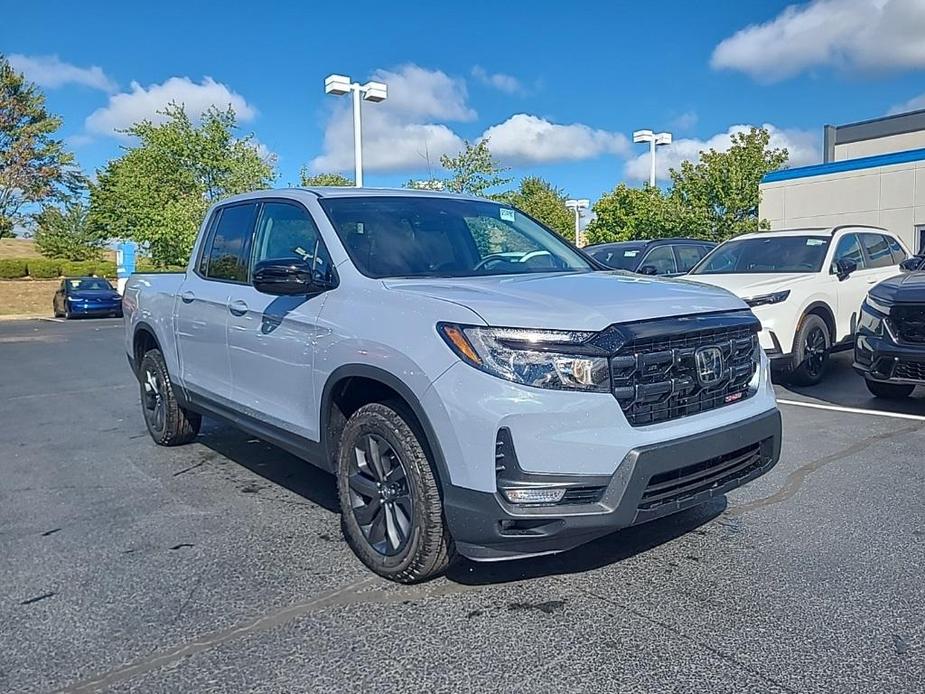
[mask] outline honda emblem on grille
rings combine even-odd
[[[716,347],[704,347],[699,349],[695,353],[695,362],[698,380],[702,386],[711,386],[720,382],[723,378],[725,374],[722,351]]]

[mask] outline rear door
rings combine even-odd
[[[860,233],[862,245],[867,260],[867,264],[871,271],[867,280],[870,286],[890,277],[900,273],[899,262],[894,257],[887,235],[878,233]]]
[[[315,413],[319,410],[319,394],[314,392],[313,368],[315,343],[319,332],[318,317],[327,293],[311,296],[274,296],[258,292],[251,283],[229,286],[228,341],[230,370],[233,387],[232,398],[236,406],[251,416],[311,440],[320,440]],[[333,273],[331,261],[312,216],[299,202],[288,200],[266,200],[260,205],[250,266],[265,260],[294,259],[313,261],[316,273],[327,275]]]
[[[254,202],[227,205],[214,212],[193,271],[188,273],[179,293],[176,304],[177,345],[182,380],[185,387],[198,394],[221,403],[229,401],[231,396],[231,380],[226,335],[231,290],[248,281],[248,260],[257,206]]]

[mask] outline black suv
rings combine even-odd
[[[916,256],[901,263],[902,274],[879,283],[870,290],[861,310],[855,345],[854,369],[865,378],[868,389],[877,397],[890,398],[904,398],[911,395],[916,385],[925,385],[925,262],[922,256]]]
[[[588,246],[582,249],[599,262],[611,268],[649,275],[673,276],[686,274],[710,251],[715,247],[715,243],[693,239],[673,238],[669,239],[643,240],[599,244]]]

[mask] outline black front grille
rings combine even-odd
[[[747,476],[767,463],[769,459],[763,452],[762,441],[723,455],[671,471],[654,475],[643,493],[638,508],[642,510],[651,510],[667,503],[675,503],[704,492],[721,487],[736,480]]]
[[[750,315],[732,315],[725,325],[721,317],[712,318],[700,329],[697,321],[687,324],[671,321],[671,331],[660,335],[655,321],[641,336],[636,336],[620,347],[611,360],[612,389],[631,426],[653,424],[703,412],[744,400],[750,396],[749,384],[757,368],[759,350],[757,337],[758,321]],[[722,376],[715,381],[698,372],[697,353],[715,347],[720,357]],[[693,330],[679,330],[679,325]]]
[[[925,363],[914,362],[902,360],[896,363],[893,373],[893,378],[922,381],[925,382]]]
[[[892,308],[890,314],[890,324],[896,331],[900,340],[904,342],[925,344],[925,305],[897,305]]]
[[[599,486],[592,486],[590,487],[577,487],[569,488],[565,493],[560,503],[563,504],[586,504],[599,502],[602,497],[605,487]]]

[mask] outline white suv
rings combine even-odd
[[[763,330],[759,334],[761,345],[777,365],[789,368],[795,383],[812,386],[822,380],[830,351],[851,347],[861,305],[871,286],[899,272],[899,264],[909,255],[901,242],[894,234],[880,228],[855,225],[762,232],[741,236],[721,244],[690,272],[691,279],[730,290],[745,300],[762,323]]]

